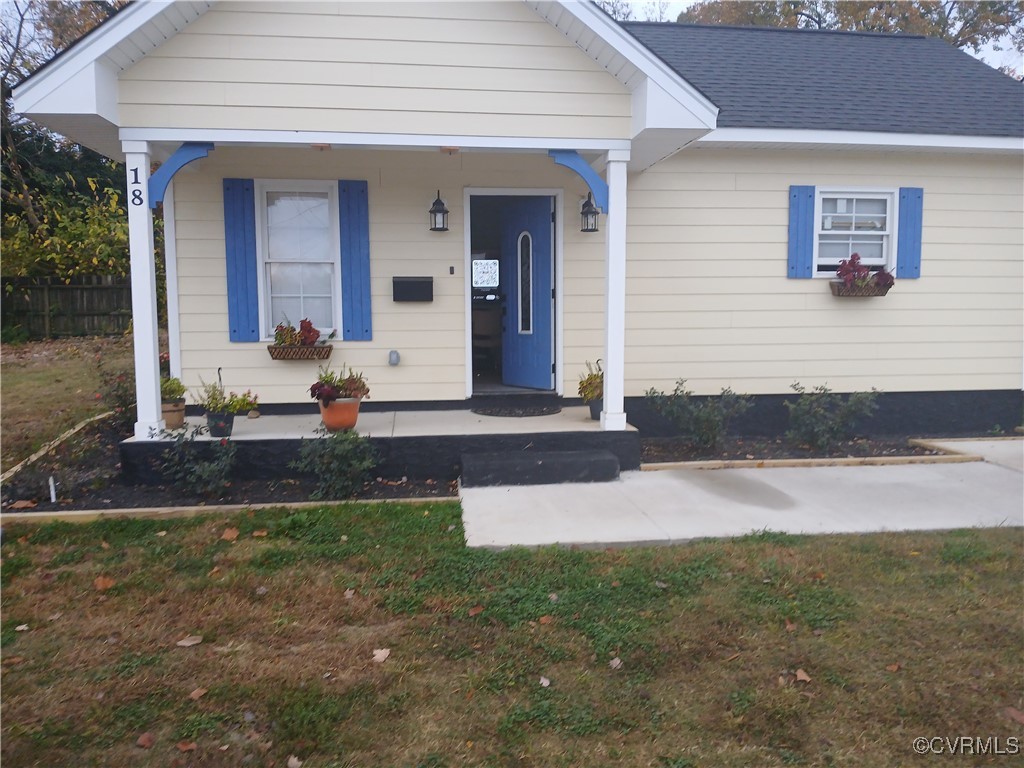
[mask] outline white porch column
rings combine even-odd
[[[165,426],[161,416],[159,373],[158,317],[156,296],[155,261],[152,212],[149,206],[149,184],[151,157],[148,143],[141,141],[123,141],[122,146],[126,156],[127,189],[133,329],[137,408],[137,420],[135,424],[135,438],[143,440],[155,439]]]
[[[627,177],[626,164],[629,159],[629,150],[610,150],[607,155],[606,178],[609,189],[606,223],[606,301],[603,406],[601,417],[601,428],[606,431],[622,431],[626,429],[626,415],[624,411],[624,360],[626,233]]]

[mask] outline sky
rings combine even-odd
[[[1003,46],[1006,50],[996,51],[991,46],[987,46],[977,53],[966,51],[997,69],[1007,65],[1019,73],[1024,73],[1024,63],[1020,54],[1013,50],[1008,38]],[[667,18],[674,21],[680,12],[692,4],[692,0],[667,3]],[[635,7],[634,15],[639,19],[643,18],[643,7],[648,4],[650,0],[638,0],[634,2],[630,1]]]

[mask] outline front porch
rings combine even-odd
[[[624,432],[603,430],[600,422],[591,420],[587,406],[568,406],[557,413],[541,416],[509,417],[485,416],[468,409],[444,410],[361,410],[355,431],[371,440],[380,458],[376,475],[387,478],[430,478],[447,482],[460,476],[462,454],[604,450],[617,456],[622,471],[640,467],[640,433],[629,424]],[[236,418],[231,438],[238,448],[238,478],[249,479],[289,476],[289,462],[296,456],[301,440],[319,438],[320,417],[311,407],[309,414],[263,415],[256,419]],[[169,438],[155,440],[132,437],[121,444],[122,473],[127,482],[152,483],[160,480],[153,461],[170,443]],[[186,430],[206,424],[203,416],[188,416]],[[218,440],[203,434],[196,441]]]

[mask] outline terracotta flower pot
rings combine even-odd
[[[326,429],[331,432],[351,429],[355,427],[357,421],[360,402],[360,398],[346,398],[333,401],[326,406],[322,401],[318,401],[322,420]]]
[[[162,416],[167,430],[179,429],[184,426],[185,401],[184,398],[168,402],[162,402],[161,406],[162,412]]]

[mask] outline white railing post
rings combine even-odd
[[[629,158],[629,152],[625,150],[610,150],[607,157],[606,178],[609,189],[606,231],[606,299],[603,410],[601,416],[601,428],[606,431],[624,431],[627,425],[624,409],[624,366],[625,334],[627,173],[626,164]]]

